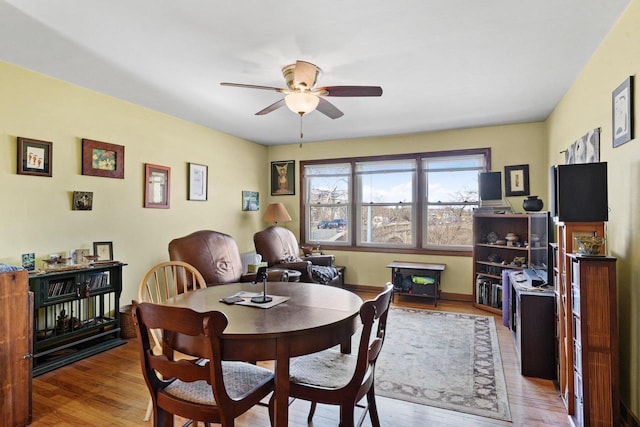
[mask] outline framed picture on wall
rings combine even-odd
[[[206,201],[208,196],[208,166],[194,163],[189,163],[189,177],[188,200],[197,201]]]
[[[86,175],[115,178],[124,179],[124,146],[86,139],[82,139],[82,174]]]
[[[40,176],[52,177],[52,142],[43,141],[19,137],[17,139],[18,146],[17,153],[17,174]]]
[[[295,160],[288,160],[286,161],[279,161],[271,162],[271,196],[280,195],[295,195]]]
[[[93,192],[77,191],[73,191],[73,199],[72,210],[92,210]]]
[[[629,141],[633,138],[633,76],[630,76],[615,89],[612,95],[613,125],[613,147],[617,147]]]
[[[530,194],[529,185],[529,165],[516,165],[514,166],[505,166],[505,196],[509,197],[512,196],[525,196]]]
[[[170,204],[170,168],[168,167],[151,164],[145,164],[145,191],[144,208],[169,208]]]
[[[259,211],[259,192],[251,191],[242,191],[242,211]]]

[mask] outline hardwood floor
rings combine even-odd
[[[141,374],[135,338],[124,345],[39,376],[33,379],[33,426],[137,426],[152,425],[142,421],[148,401],[147,389]],[[570,426],[564,407],[552,381],[525,377],[519,374],[517,358],[512,337],[508,329],[502,326],[501,318],[495,316],[507,386],[512,419],[512,423],[469,415],[382,397],[377,398],[379,412],[382,426],[403,427],[428,426]],[[474,308],[471,303],[441,300],[435,309],[430,300],[397,296],[393,305],[494,316],[487,312]],[[256,407],[236,420],[236,427],[270,426],[266,407]],[[319,404],[312,425],[316,427],[337,426],[338,408]],[[308,402],[296,401],[290,406],[290,426],[305,426],[308,408]],[[373,295],[363,292],[358,292],[365,300]],[[364,426],[372,426],[367,416]],[[176,426],[185,420],[177,418]]]

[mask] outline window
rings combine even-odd
[[[478,207],[478,173],[485,171],[485,157],[481,155],[462,155],[431,158],[423,158],[422,163],[422,175],[425,181],[423,228],[423,247],[428,248],[447,247],[451,249],[464,249],[472,244],[472,224],[473,208]]]
[[[404,155],[301,162],[304,175],[302,226],[306,243],[319,245],[406,250],[410,251],[433,250],[469,250],[472,243],[472,220],[473,208],[478,207],[478,173],[489,170],[490,148],[447,152],[424,153]]]
[[[348,220],[351,215],[350,203],[351,199],[351,163],[335,163],[303,167],[304,175],[304,186],[306,229],[307,233],[306,237],[307,243],[326,243],[350,245],[350,227]]]
[[[415,247],[416,243],[415,226],[416,212],[414,204],[415,197],[416,163],[414,158],[404,160],[356,162],[356,169],[357,184],[356,189],[358,193],[356,211],[359,218],[357,240],[357,246],[384,246]]]

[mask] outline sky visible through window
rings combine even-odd
[[[363,188],[364,200],[368,201],[366,195],[372,195],[373,202],[408,202],[412,200],[412,186],[410,174],[392,173],[387,173],[382,176],[370,175],[363,179]],[[478,171],[458,171],[454,173],[449,172],[437,173],[431,173],[429,182],[428,193],[430,202],[443,201],[455,201],[455,194],[466,193],[472,191],[477,193],[478,183]]]

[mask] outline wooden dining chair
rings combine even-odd
[[[175,415],[197,421],[218,423],[225,427],[232,427],[236,417],[249,410],[272,391],[274,386],[274,376],[272,371],[249,363],[221,360],[221,336],[228,323],[226,315],[218,310],[201,313],[185,308],[134,301],[132,311],[137,333],[143,375],[152,398],[154,426],[173,426]],[[162,354],[156,354],[153,350],[153,340],[149,337],[152,330],[161,330]],[[190,355],[192,359],[175,360],[172,355],[177,352]]]
[[[337,350],[331,349],[293,359],[290,368],[290,397],[311,401],[311,406],[307,421],[311,423],[317,403],[340,405],[340,427],[361,426],[368,411],[373,427],[380,427],[375,398],[374,378],[376,361],[382,348],[386,331],[386,323],[394,285],[388,283],[385,288],[375,299],[364,302],[360,310],[360,316],[362,327],[357,354],[344,354]],[[367,397],[367,404],[362,415],[354,425],[355,406],[365,396]],[[273,418],[273,396],[270,402],[270,417]]]
[[[155,303],[159,304],[174,296],[190,290],[205,288],[206,284],[204,279],[197,269],[185,262],[179,261],[170,261],[158,264],[147,271],[140,283],[138,293],[138,301]],[[161,331],[157,330],[150,330],[154,343],[153,350],[156,354],[160,354],[162,350],[161,345]],[[149,421],[152,412],[153,404],[151,397],[144,417],[144,421]]]

